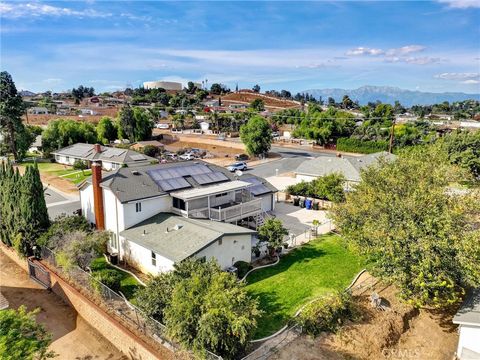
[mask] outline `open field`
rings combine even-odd
[[[250,294],[259,298],[261,308],[264,312],[259,322],[255,338],[259,338],[272,334],[286,324],[299,308],[309,300],[328,292],[342,290],[349,285],[355,275],[362,269],[364,264],[363,260],[345,248],[342,240],[338,235],[327,234],[294,250],[282,258],[278,265],[256,271],[247,277],[247,289]]]
[[[279,109],[300,107],[300,103],[290,100],[288,100],[265,95],[251,92],[239,92],[237,93],[232,93],[222,96],[222,102],[224,102],[228,105],[229,102],[236,103],[242,103],[247,104],[251,103],[254,99],[260,99],[264,101],[266,107],[270,107]]]

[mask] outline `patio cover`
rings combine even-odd
[[[244,181],[236,180],[235,181],[227,182],[211,186],[191,189],[170,193],[171,196],[187,201],[212,195],[220,194],[226,192],[246,188],[252,184]]]

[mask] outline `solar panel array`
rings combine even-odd
[[[185,180],[185,177],[190,176],[200,185],[205,185],[229,180],[227,176],[220,172],[214,172],[204,164],[195,164],[191,165],[183,165],[174,167],[154,169],[148,170],[147,173],[157,185],[161,187],[165,191],[177,190],[191,187],[192,185]]]
[[[253,185],[248,187],[248,192],[249,190],[251,194],[255,196],[263,194],[270,192],[270,189],[262,183],[260,179],[253,177],[248,177],[250,178],[241,179]]]
[[[131,155],[132,160],[137,161],[144,160],[146,159],[144,155],[140,154],[133,154],[135,155]]]
[[[117,157],[121,155],[126,152],[126,150],[120,149],[107,149],[106,151],[102,153],[102,157],[107,158]]]

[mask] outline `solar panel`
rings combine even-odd
[[[131,155],[131,158],[135,161],[144,160],[146,159],[144,155],[140,154],[133,154],[135,155]]]
[[[261,184],[257,185],[254,185],[250,187],[248,187],[248,192],[249,190],[251,194],[255,196],[263,194],[270,192],[270,191],[265,185]]]
[[[102,157],[110,158],[115,157],[117,157],[123,154],[127,150],[119,149],[107,149],[106,151],[102,153]]]
[[[191,186],[184,178],[180,177],[178,178],[174,178],[163,180],[158,181],[154,181],[165,191],[168,191],[182,189],[191,187]]]
[[[192,178],[201,185],[204,185],[229,180],[227,176],[224,174],[220,172],[211,172],[209,173],[196,175],[192,175]]]

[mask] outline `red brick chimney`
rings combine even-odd
[[[92,175],[92,181],[94,200],[94,209],[96,228],[99,230],[104,230],[105,228],[104,212],[103,197],[103,193],[102,189],[100,185],[102,180],[102,165],[100,161],[95,161],[91,163]]]

